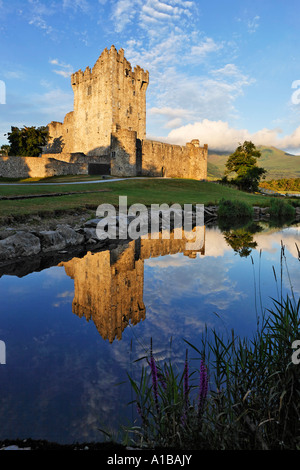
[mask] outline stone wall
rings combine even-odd
[[[111,174],[115,176],[136,176],[137,174],[136,162],[137,144],[137,134],[135,131],[131,131],[122,129],[112,133],[111,142]]]
[[[14,178],[41,177],[61,175],[88,174],[89,163],[111,164],[111,175],[120,177],[133,176],[162,176],[180,178],[188,178],[201,180],[207,178],[207,146],[200,147],[197,141],[193,141],[185,146],[172,145],[148,140],[139,140],[135,131],[122,129],[111,134],[111,146],[108,154],[100,156],[85,155],[81,153],[55,153],[43,154],[39,157],[0,156],[0,176]]]
[[[0,176],[5,177],[16,178],[39,177],[45,177],[61,175],[82,174],[88,174],[88,163],[69,163],[52,158],[43,156],[39,157],[31,157],[9,156],[7,157],[0,157]]]
[[[100,156],[88,156],[82,153],[69,153],[61,152],[63,153],[49,154],[43,154],[42,157],[53,158],[57,160],[62,161],[68,163],[78,163],[82,164],[93,163],[110,163],[110,154],[105,155],[98,157]]]
[[[63,140],[63,125],[61,122],[53,121],[46,127],[48,127],[48,131],[49,135],[48,140],[48,145],[45,146],[44,149],[45,152],[53,154],[62,152],[64,147]]]
[[[188,178],[202,180],[207,178],[207,157],[208,151],[207,144],[200,148],[199,141],[195,139],[183,146],[173,145],[151,140],[138,140],[136,132],[122,129],[116,130],[112,133],[111,146],[111,174],[115,176],[162,176],[180,178]]]
[[[185,146],[173,145],[150,140],[143,140],[141,144],[142,150],[142,175],[147,176],[162,176],[180,178],[190,178],[200,180],[207,178],[207,155],[208,151],[207,144],[200,148],[198,140],[194,140]]]

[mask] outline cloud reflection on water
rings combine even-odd
[[[295,292],[300,293],[298,252],[295,243],[299,244],[299,226],[279,231],[264,231],[253,235],[257,245],[249,257],[242,257],[231,248],[219,229],[206,229],[205,251],[195,257],[184,256],[184,252],[170,252],[151,249],[158,256],[139,258],[134,243],[119,253],[119,257],[111,257],[107,252],[86,256],[76,271],[70,262],[68,276],[64,265],[37,272],[21,278],[14,276],[3,276],[0,281],[0,292],[2,296],[1,339],[6,339],[8,356],[1,383],[0,420],[6,424],[0,433],[2,438],[13,435],[73,441],[98,438],[100,421],[106,421],[107,426],[115,427],[131,397],[128,389],[115,385],[126,378],[126,374],[133,365],[132,361],[145,354],[153,337],[155,357],[165,359],[170,353],[170,342],[172,337],[172,357],[179,366],[184,360],[185,339],[198,346],[204,328],[219,328],[229,332],[232,327],[240,334],[249,334],[256,324],[255,297],[260,271],[264,306],[276,295],[273,266],[279,274],[281,241],[286,247],[286,255],[290,274]],[[136,307],[137,292],[145,307],[145,317],[134,323],[128,321],[122,329],[111,314],[128,314],[122,309]],[[115,339],[114,324],[122,335],[110,342],[101,337],[100,331],[111,331]],[[83,314],[88,313],[86,319],[72,312],[75,296]],[[105,291],[101,276],[105,277],[111,289]],[[103,258],[106,264],[100,269],[95,268]],[[71,276],[80,275],[81,287]],[[284,287],[289,290],[288,278],[285,274]],[[109,310],[110,306],[119,304],[120,309]],[[98,331],[94,318],[103,326]],[[98,316],[93,309],[99,308]]]

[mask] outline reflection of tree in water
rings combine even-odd
[[[244,228],[239,228],[239,229],[224,231],[223,234],[226,241],[228,245],[232,247],[232,249],[242,257],[248,257],[254,247],[255,249],[257,245],[253,238],[253,234],[249,231]]]
[[[295,243],[298,254],[298,259],[300,262],[300,250],[297,244],[298,243]]]

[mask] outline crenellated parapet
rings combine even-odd
[[[63,123],[49,123],[50,137],[46,152],[79,153],[85,154],[88,158],[99,157],[99,166],[104,162],[110,162],[108,172],[113,176],[133,176],[137,175],[177,177],[181,178],[206,179],[207,175],[207,145],[201,146],[198,139],[194,139],[183,146],[147,140],[146,135],[146,93],[149,82],[149,72],[138,65],[133,68],[131,64],[126,58],[121,47],[118,51],[113,44],[109,49],[105,48],[91,69],[88,65],[84,71],[80,69],[71,75],[71,83],[74,94],[74,109],[66,115]],[[97,171],[104,171],[102,167]]]
[[[140,81],[142,83],[149,84],[149,72],[136,65],[133,70],[131,64],[124,56],[124,51],[121,47],[118,52],[113,44],[110,49],[105,48],[102,52],[92,69],[87,66],[84,72],[80,69],[76,72],[71,75],[71,82],[72,86],[78,85],[86,80],[89,80],[100,74],[98,73],[106,73],[108,67],[113,62],[123,65],[124,75],[134,80]]]

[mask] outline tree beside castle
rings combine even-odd
[[[42,152],[42,147],[46,145],[48,140],[48,130],[46,126],[37,127],[33,126],[28,127],[24,126],[21,128],[15,127],[11,127],[11,132],[7,132],[7,137],[9,142],[9,146],[5,146],[8,153],[8,155],[17,156],[30,156],[35,157],[39,156]]]

